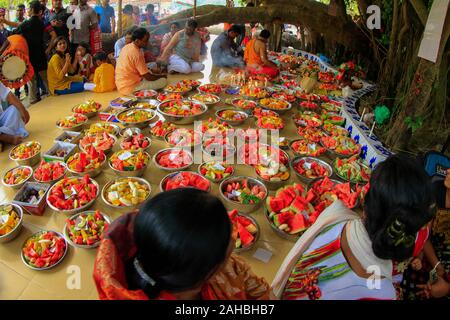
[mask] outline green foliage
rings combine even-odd
[[[389,109],[386,105],[380,105],[376,106],[374,111],[375,121],[378,125],[383,125],[387,119],[388,120],[390,117],[391,113]]]
[[[411,117],[409,116],[405,118],[405,124],[407,125],[408,129],[411,129],[413,133],[417,130],[422,127],[423,123],[423,119],[422,117],[418,117],[414,119]]]

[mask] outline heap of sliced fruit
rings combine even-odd
[[[259,101],[259,104],[265,108],[271,109],[274,110],[278,110],[280,111],[285,110],[289,108],[289,104],[287,101],[273,98],[264,98]]]
[[[224,179],[233,174],[234,170],[233,166],[230,165],[224,162],[216,161],[211,161],[209,162],[203,163],[199,169],[199,172],[208,179],[214,181],[220,181]]]
[[[232,101],[232,103],[235,107],[247,110],[252,110],[256,108],[257,107],[257,103],[251,100],[240,99],[236,99]]]
[[[217,96],[213,94],[207,93],[203,94],[195,94],[191,96],[191,99],[205,104],[214,104],[220,101],[220,98]]]
[[[113,136],[105,132],[101,133],[97,133],[92,135],[86,135],[81,139],[79,143],[80,147],[82,150],[86,150],[92,146],[93,147],[98,151],[102,151],[105,152],[113,147],[115,140]]]
[[[107,229],[109,225],[104,216],[99,210],[92,212],[82,213],[76,216],[75,218],[66,220],[67,235],[72,242],[78,245],[92,246],[96,244],[102,240],[104,233]]]
[[[287,158],[284,153],[280,150],[278,150],[278,160],[277,157],[277,150],[269,147],[260,147],[258,150],[258,157],[259,161],[255,166],[256,173],[264,180],[268,181],[273,182],[285,181],[289,179],[290,175],[289,170],[289,162]]]
[[[167,122],[159,121],[150,129],[150,133],[154,136],[157,137],[162,138],[168,134],[168,133],[173,131],[177,129],[176,125],[170,122]]]
[[[87,101],[78,105],[73,108],[73,112],[75,113],[82,114],[86,114],[98,112],[98,111],[101,107],[102,106],[98,103],[92,100],[87,100]]]
[[[192,164],[193,162],[192,156],[189,153],[182,149],[170,149],[161,152],[157,154],[155,160],[161,167],[172,169],[176,169],[183,168]]]
[[[115,136],[118,134],[118,128],[116,125],[106,122],[98,122],[100,123],[96,123],[92,124],[88,130],[86,130],[86,135],[94,135],[98,133],[102,133],[107,132],[105,133],[111,134]]]
[[[139,98],[152,98],[156,96],[157,94],[158,93],[154,90],[142,89],[144,90],[139,90],[134,93],[135,96]]]
[[[258,140],[260,136],[260,129],[250,128],[246,128],[248,129],[238,129],[236,130],[236,134],[238,138],[244,141],[255,142],[255,144]]]
[[[318,157],[322,155],[326,152],[326,149],[317,143],[303,139],[302,139],[292,142],[291,147],[292,151],[297,154],[307,156]]]
[[[120,146],[123,150],[134,151],[141,150],[145,149],[149,147],[151,143],[151,140],[143,134],[139,133],[128,137],[124,139],[123,140],[120,145]]]
[[[222,89],[221,85],[217,84],[206,84],[198,87],[198,90],[203,93],[208,93],[217,95],[221,94],[222,90]]]
[[[310,111],[305,111],[303,112],[297,113],[293,118],[294,121],[297,126],[320,127],[323,123],[323,122],[318,114],[314,112]]]
[[[265,89],[261,87],[257,87],[243,86],[240,90],[240,95],[259,99],[264,98],[269,96],[269,92]]]
[[[266,197],[266,193],[264,189],[260,186],[256,184],[252,187],[250,187],[247,179],[244,179],[239,182],[230,182],[224,186],[223,194],[229,200],[243,204],[258,204]]]
[[[309,179],[314,179],[332,175],[331,174],[331,173],[327,167],[318,161],[317,161],[312,158],[305,158],[307,159],[302,159],[296,163],[293,167],[299,174]]]
[[[64,163],[57,161],[53,162],[49,162],[41,161],[41,162],[38,168],[34,171],[34,175],[33,176],[36,181],[43,182],[47,182],[56,180],[60,178],[65,174],[66,168]]]
[[[161,93],[157,96],[157,100],[160,102],[163,102],[169,100],[181,100],[183,99],[183,95],[179,93]]]
[[[182,147],[192,147],[201,143],[201,138],[200,134],[192,129],[183,128],[179,128],[169,133],[166,137],[167,142],[171,145],[173,146]]]
[[[343,159],[337,158],[334,163],[334,167],[337,175],[346,180],[351,182],[360,183],[364,183],[370,181],[371,170],[367,165],[363,165],[356,155],[352,157],[347,159]]]
[[[105,198],[108,203],[114,206],[119,207],[126,207],[138,205],[145,201],[148,197],[150,193],[150,190],[147,184],[143,183],[138,180],[134,178],[122,178],[114,181],[105,191]]]
[[[22,160],[30,158],[34,156],[40,152],[41,150],[41,146],[39,142],[35,141],[31,141],[29,142],[25,142],[21,144],[14,148],[11,152],[11,158],[14,160]]]
[[[202,121],[201,129],[202,133],[208,132],[210,134],[217,132],[221,132],[222,133],[227,132],[231,127],[229,124],[218,119],[215,119],[209,118],[207,122]]]
[[[127,123],[139,123],[151,120],[155,115],[153,111],[145,109],[132,109],[128,111],[120,113],[117,117],[120,121]]]
[[[272,94],[272,98],[273,98],[286,101],[292,103],[296,101],[296,98],[294,94],[290,93],[288,93],[283,91],[281,92],[277,92]]]
[[[341,108],[340,105],[335,103],[334,101],[329,101],[331,102],[326,102],[321,104],[321,108],[329,112],[339,113]]]
[[[71,170],[79,173],[88,172],[99,168],[104,162],[106,158],[103,151],[97,151],[94,147],[90,146],[85,152],[81,152],[77,153],[72,156],[66,161],[67,167]]]
[[[18,166],[8,171],[4,176],[3,182],[7,185],[11,186],[12,185],[16,185],[21,183],[24,182],[30,178],[32,174],[32,170],[28,167],[24,166]]]
[[[201,104],[186,100],[174,100],[168,101],[163,103],[160,107],[162,112],[166,113],[170,115],[181,116],[185,117],[186,116],[190,116],[202,114],[205,111],[203,106]]]
[[[193,87],[198,87],[200,84],[200,82],[196,80],[185,79],[180,81],[179,81],[182,85],[189,86],[195,88]]]
[[[313,183],[311,190],[315,196],[312,200],[313,204],[317,207],[321,209],[320,212],[321,212],[335,201],[339,199],[350,209],[354,208],[357,204],[357,201],[361,191],[361,188],[357,187],[355,192],[352,190],[349,182],[347,183],[337,183],[331,180],[327,177],[324,178]]]
[[[349,131],[346,129],[340,126],[335,125],[330,123],[324,123],[323,129],[329,134],[333,136],[349,136]]]
[[[210,182],[205,178],[200,175],[193,172],[183,171],[169,177],[165,182],[163,186],[164,191],[167,191],[180,188],[190,188],[188,187],[194,188],[205,191],[208,191],[210,187]]]
[[[73,210],[84,206],[95,199],[99,190],[87,174],[83,178],[75,177],[70,178],[66,177],[54,185],[49,192],[48,201],[51,205],[59,210]]]
[[[115,153],[111,156],[109,160],[112,167],[113,168],[120,171],[135,171],[140,170],[146,167],[150,159],[149,155],[145,152],[141,151],[131,152],[126,150],[122,150]]]
[[[11,205],[6,204],[4,205],[0,205],[0,236],[3,236],[8,234],[16,228],[20,221],[20,214],[16,209],[15,207]]]
[[[307,127],[299,126],[297,132],[302,138],[312,142],[318,143],[320,140],[325,134],[323,131],[317,128],[313,127]]]
[[[347,156],[359,154],[361,147],[356,141],[351,138],[343,136],[323,136],[321,140],[322,145],[328,149],[332,150],[338,154]]]
[[[75,113],[72,115],[70,115],[63,118],[57,121],[57,124],[59,127],[69,129],[78,126],[83,123],[87,122],[88,118],[84,115],[79,113]]]
[[[301,108],[311,110],[316,110],[320,107],[319,106],[317,103],[309,101],[302,101],[299,105]]]
[[[324,123],[328,123],[340,126],[344,126],[345,122],[345,118],[336,114],[335,113],[324,110],[322,110],[321,115],[321,117],[324,121]]]
[[[239,214],[237,210],[233,210],[228,213],[229,217],[232,224],[233,231],[232,232],[232,237],[235,241],[235,248],[238,249],[247,248],[251,246],[255,242],[257,233],[258,233],[258,228],[256,224],[254,224],[252,220],[241,214]]]
[[[64,257],[67,247],[65,239],[58,234],[52,231],[41,231],[31,236],[25,243],[22,249],[22,254],[26,263],[32,267],[40,269],[48,268],[56,264]]]
[[[284,128],[285,124],[283,119],[277,114],[274,112],[270,110],[263,110],[257,107],[254,111],[254,115],[257,119],[256,124],[259,128],[264,129],[280,130]]]
[[[218,113],[218,117],[225,120],[226,121],[242,121],[246,119],[247,117],[245,113],[230,109],[226,109],[228,110],[222,110],[219,112]]]
[[[289,185],[281,188],[276,192],[275,196],[269,196],[266,200],[266,206],[269,218],[274,227],[287,234],[298,236],[309,228],[316,220],[323,209],[314,207],[311,202],[314,196],[313,192],[307,192],[301,184],[295,183],[293,185]]]
[[[167,92],[174,93],[179,93],[183,94],[188,92],[192,90],[192,87],[187,85],[180,82],[177,83],[168,85],[164,90]]]

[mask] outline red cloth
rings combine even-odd
[[[274,78],[279,75],[279,70],[276,68],[274,68],[266,66],[260,66],[256,68],[254,67],[247,66],[247,70],[249,71],[251,75],[257,75],[262,74],[267,76],[273,79]]]
[[[93,29],[90,30],[90,41],[91,53],[93,57],[97,52],[103,51],[102,50],[102,41],[101,30],[99,26],[97,28]]]

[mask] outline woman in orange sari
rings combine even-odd
[[[183,299],[222,300],[268,299],[272,297],[270,286],[265,280],[254,275],[247,264],[238,257],[231,255],[234,244],[231,235],[231,226],[226,210],[221,201],[205,192],[194,189],[176,189],[159,194],[143,205],[141,211],[124,215],[112,223],[99,248],[94,268],[94,277],[100,299],[111,300],[146,300],[150,299],[165,300]]]

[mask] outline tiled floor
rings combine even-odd
[[[0,299],[96,299],[97,295],[92,277],[92,273],[96,250],[87,250],[70,247],[68,254],[62,263],[53,269],[46,271],[34,271],[26,267],[20,257],[21,247],[28,236],[40,229],[48,229],[62,232],[66,217],[47,208],[44,216],[25,216],[24,228],[18,238],[6,244],[0,244]],[[55,125],[57,119],[71,113],[71,107],[88,99],[93,99],[105,106],[112,100],[120,95],[116,92],[102,94],[83,93],[57,97],[50,97],[30,107],[31,121],[27,127],[30,133],[28,140],[38,140],[42,145],[42,152],[46,151],[53,145],[53,141],[61,132]],[[264,277],[271,282],[284,258],[292,247],[293,243],[281,238],[272,231],[264,215],[262,208],[252,214],[257,220],[261,228],[261,237],[254,249],[241,255],[248,261],[257,275]],[[203,83],[214,82],[216,70],[212,70],[210,59],[207,59],[205,72],[191,75],[187,77],[179,75],[169,77],[169,82],[175,82],[183,78],[200,79]],[[144,177],[151,183],[154,195],[159,192],[159,182],[167,172],[157,169],[153,163],[148,168]],[[0,173],[16,165],[7,158],[11,147],[6,147],[0,155]],[[257,248],[264,248],[274,253],[271,259],[267,264],[252,257]],[[9,189],[0,184],[0,203],[12,200],[15,194],[15,190]],[[121,214],[113,211],[104,204],[101,199],[97,199],[94,208],[104,211],[113,218],[117,218]],[[285,115],[286,127],[281,133],[288,137],[295,137],[295,127],[291,119]],[[102,185],[115,176],[109,168],[95,179]],[[149,154],[154,155],[156,151],[166,146],[163,141],[154,140]],[[253,170],[240,164],[237,168],[237,175],[254,175]],[[209,111],[204,120],[210,117],[214,117],[214,111],[224,103],[220,104]],[[212,193],[218,196],[218,186],[213,184]],[[292,173],[289,183],[297,182],[296,176]],[[79,274],[79,288],[77,288],[77,274]],[[246,128],[252,121],[250,118],[245,125]],[[98,121],[98,117],[89,122]],[[192,170],[198,170],[195,165]]]

